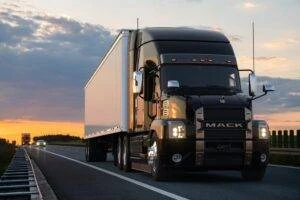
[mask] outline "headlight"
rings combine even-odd
[[[260,127],[259,128],[259,139],[268,139],[269,137],[269,132],[268,127],[264,126]]]
[[[43,144],[45,147],[46,143],[46,142],[44,142]]]
[[[169,138],[186,138],[186,131],[185,124],[183,122],[179,121],[170,121],[169,120],[168,125]]]
[[[40,145],[40,142],[37,142],[37,145]]]

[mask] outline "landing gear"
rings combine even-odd
[[[263,179],[265,172],[265,168],[246,168],[241,171],[241,174],[243,178],[244,179],[248,181],[261,181]]]
[[[86,161],[89,162],[102,162],[106,161],[107,157],[107,150],[106,143],[95,139],[88,139],[86,142],[85,153]]]

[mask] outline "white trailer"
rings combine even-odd
[[[84,138],[87,139],[112,134],[118,132],[127,132],[128,130],[128,77],[128,49],[129,31],[123,30],[118,36],[111,48],[102,60],[97,69],[85,86],[85,133]]]

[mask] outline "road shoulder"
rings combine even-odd
[[[42,194],[43,200],[56,200],[58,199],[55,194],[51,187],[48,183],[45,177],[33,159],[31,159],[32,164],[33,166],[33,170],[34,170],[39,187]]]

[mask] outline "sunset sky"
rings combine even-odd
[[[83,89],[86,82],[109,47],[119,29],[126,28],[136,28],[136,18],[140,17],[140,27],[163,26],[184,26],[222,31],[229,37],[238,58],[239,68],[251,68],[251,21],[255,20],[256,46],[256,71],[262,82],[269,82],[275,85],[276,92],[256,102],[255,115],[261,119],[267,119],[270,124],[271,128],[300,128],[300,0],[259,0],[255,1],[229,0],[127,0],[111,1],[89,0],[82,1],[78,0],[19,0],[0,0],[0,138],[19,141],[21,132],[29,132],[35,135],[47,133],[66,133],[83,136]]]

